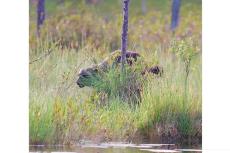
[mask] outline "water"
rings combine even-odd
[[[99,144],[87,144],[71,146],[56,145],[50,146],[46,146],[40,145],[30,146],[30,153],[152,153],[150,152],[161,153],[198,153],[202,152],[201,147],[199,146],[194,146],[189,148],[185,147],[183,147],[183,148],[173,144],[135,144],[115,143],[103,143]]]

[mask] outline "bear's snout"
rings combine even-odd
[[[77,85],[81,88],[85,87],[84,86],[80,81],[79,78],[76,83],[77,83]]]

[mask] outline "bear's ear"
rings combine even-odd
[[[163,72],[163,68],[159,66],[155,66],[151,68],[148,70],[149,73],[156,74],[160,76],[162,76]]]
[[[82,74],[84,70],[82,69],[80,69],[78,75],[81,75]]]

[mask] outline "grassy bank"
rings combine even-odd
[[[90,139],[96,142],[105,141],[140,141],[141,138],[150,142],[171,142],[169,143],[190,141],[197,142],[201,137],[201,124],[202,112],[201,103],[202,99],[201,90],[202,83],[201,70],[201,7],[198,1],[185,3],[182,8],[181,21],[180,25],[174,37],[169,30],[170,16],[170,8],[167,1],[159,5],[153,1],[154,7],[148,8],[148,12],[145,15],[141,14],[141,8],[138,9],[139,5],[133,1],[130,10],[129,38],[128,49],[137,51],[144,57],[146,61],[161,65],[164,69],[164,73],[162,77],[155,78],[148,75],[144,82],[142,97],[142,101],[139,105],[132,107],[115,96],[108,98],[95,92],[92,88],[78,88],[75,82],[79,69],[84,68],[101,61],[112,51],[120,48],[121,21],[122,19],[121,14],[120,3],[116,1],[107,1],[103,4],[93,5],[86,5],[81,3],[74,5],[67,3],[64,5],[58,4],[54,4],[49,0],[47,5],[48,13],[45,25],[42,27],[40,39],[36,37],[34,6],[31,3],[30,16],[30,64],[29,68],[30,72],[30,95],[29,112],[30,144],[72,144],[84,139]],[[189,75],[185,86],[187,60],[192,56],[189,66]],[[108,8],[111,8],[108,13]]]

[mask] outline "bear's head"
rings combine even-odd
[[[95,83],[97,83],[95,82],[99,80],[99,77],[98,68],[95,66],[91,67],[85,69],[82,69],[80,70],[78,75],[79,77],[76,82],[79,87],[82,88],[86,86],[90,86],[89,87],[94,86]]]

